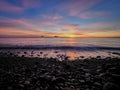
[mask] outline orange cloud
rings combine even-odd
[[[78,24],[72,24],[68,25],[65,25],[61,27],[62,29],[69,30],[74,30],[78,29]]]
[[[101,29],[97,29],[94,31],[95,30],[86,29],[82,30],[84,29],[78,29],[81,31],[76,30],[78,31],[74,31],[74,28],[72,32],[68,30],[67,32],[55,32],[57,33],[53,32],[48,32],[45,30],[39,29],[39,31],[27,29],[21,29],[9,27],[4,26],[0,26],[0,37],[42,37],[40,36],[49,37],[56,37],[54,36],[63,37],[69,37],[73,38],[80,37],[120,37],[120,29],[116,30],[112,29],[114,30],[104,29],[105,30]],[[64,26],[64,28],[71,28],[69,29],[76,27],[73,25],[74,26],[70,25],[72,26],[67,25],[69,26]]]
[[[40,31],[39,34],[38,33],[38,32],[33,31],[29,30],[20,29],[16,28],[4,27],[0,27],[0,33],[1,31],[0,35],[5,36],[34,36],[35,34],[35,36],[39,35],[41,33]]]
[[[92,37],[120,37],[120,29],[119,31],[115,32],[117,31],[113,31],[103,32],[99,32],[101,31],[89,33],[88,35]]]
[[[28,29],[24,30],[26,29],[23,29],[13,28],[0,26],[0,37],[4,36],[4,37],[8,36],[13,37],[39,37],[43,36],[48,37],[61,36],[63,35],[61,34],[53,33],[49,33],[45,32],[42,30],[35,32],[37,31],[32,31]]]
[[[42,31],[44,30],[39,31],[35,32],[37,31],[32,31],[28,29],[25,30],[25,29],[12,28],[8,27],[2,27],[4,26],[0,27],[0,33],[1,31],[0,36],[0,37],[4,36],[5,38],[5,36],[14,37],[42,37],[40,36],[49,37],[56,37],[54,36],[63,37],[73,37],[71,36],[77,37],[83,34],[79,34],[67,33],[49,33],[44,31],[46,30]]]
[[[66,25],[61,28],[65,29],[72,29],[76,28],[77,25]]]
[[[79,34],[83,33],[81,32],[79,27],[78,26],[80,25],[76,24],[71,24],[69,25],[65,25],[59,28],[62,28],[60,29],[66,32],[67,33],[81,33]],[[72,35],[71,34],[71,36],[72,36]],[[73,36],[74,36],[74,35],[73,34]]]

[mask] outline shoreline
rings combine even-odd
[[[1,46],[0,49],[24,49],[28,50],[26,49],[30,50],[31,49],[36,50],[37,49],[42,50],[46,49],[51,50],[49,49],[54,49],[59,50],[57,49],[64,50],[87,50],[85,51],[89,50],[87,51],[92,50],[118,50],[119,52],[120,48],[120,47],[113,47],[99,46],[58,46],[44,45],[34,45],[30,46],[32,45],[28,46],[30,45],[20,46],[14,45],[12,46]]]

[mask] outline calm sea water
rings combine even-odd
[[[114,47],[120,47],[120,38],[0,38],[0,46],[5,45],[17,45],[21,46],[28,45],[44,45],[59,46],[99,46]]]
[[[19,56],[24,55],[27,57],[57,57],[61,55],[66,55],[70,57],[70,59],[74,59],[74,58],[82,56],[87,57],[94,57],[98,56],[107,57],[120,57],[119,55],[113,54],[113,52],[115,52],[120,53],[120,50],[109,49],[107,50],[102,49],[102,50],[95,48],[98,47],[109,47],[120,48],[120,38],[0,38],[0,47],[11,47],[22,46],[26,47],[30,46],[35,47],[50,47],[48,46],[54,47],[56,46],[60,47],[65,46],[78,47],[78,48],[74,50],[74,48],[72,49],[68,48],[62,49],[63,48],[57,49],[55,48],[42,50],[38,49],[39,50],[33,49],[12,49],[8,50],[0,49],[0,52],[6,52],[11,51],[12,53],[19,54]],[[43,52],[43,54],[40,54],[40,52]],[[80,48],[85,48],[83,49],[78,49]],[[27,52],[27,54],[23,53],[26,52]]]

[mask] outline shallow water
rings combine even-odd
[[[64,60],[67,55],[69,58],[69,60],[74,60],[78,58],[81,59],[87,58],[100,56],[102,58],[111,57],[115,57],[120,58],[120,55],[114,54],[112,53],[115,52],[119,53],[119,51],[114,51],[106,50],[102,51],[104,50],[100,51],[86,51],[72,50],[55,50],[53,49],[49,50],[51,49],[47,50],[31,50],[27,49],[29,50],[21,49],[13,49],[7,50],[5,49],[3,50],[4,49],[0,50],[1,53],[12,53],[13,56],[18,56],[22,57],[20,56],[35,58],[33,57],[42,58],[49,58],[53,57],[51,58],[56,58],[60,60]]]
[[[100,56],[103,58],[106,57],[120,57],[120,55],[114,54],[111,52],[115,52],[120,53],[120,38],[0,38],[0,47],[4,47],[1,49],[0,48],[0,52],[4,53],[9,51],[14,54],[19,56],[32,57],[41,57],[39,58],[50,57],[61,58],[65,56],[70,56],[68,57],[72,60],[76,58],[81,58],[81,56],[84,56],[86,58]],[[7,47],[9,47],[9,49],[3,49]],[[12,47],[16,47],[12,49],[11,49]],[[22,47],[21,50],[20,47],[21,47]],[[22,48],[24,47],[24,49]],[[18,48],[19,47],[19,50]],[[40,49],[37,49],[38,48]]]

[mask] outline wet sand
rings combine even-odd
[[[88,58],[80,57],[84,59],[78,59],[71,61],[65,55],[64,60],[60,61],[56,58],[36,58],[22,57],[7,55],[0,55],[0,89],[3,90],[114,90],[120,90],[120,58],[110,57],[103,58],[100,56]]]

